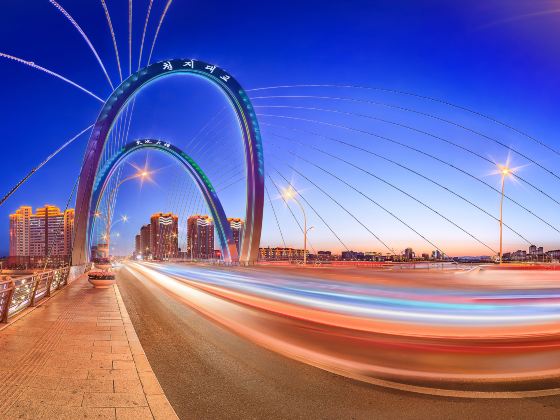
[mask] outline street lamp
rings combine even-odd
[[[301,202],[297,198],[298,193],[290,186],[290,187],[284,190],[282,196],[287,201],[292,200],[298,204],[302,211],[303,216],[304,220],[304,226],[303,230],[304,236],[304,245],[303,264],[305,268],[307,261],[307,234],[309,230],[313,229],[313,226],[307,229],[307,218],[305,209]]]
[[[107,207],[105,223],[106,227],[104,236],[103,237],[107,244],[107,251],[108,253],[107,258],[109,257],[110,251],[110,233],[113,226],[120,221],[125,222],[128,220],[127,216],[124,216],[112,225],[112,218],[111,203],[113,202],[117,192],[121,185],[128,181],[138,178],[142,178],[142,181],[148,177],[149,177],[150,173],[147,169],[143,169],[121,180],[110,192],[107,201]],[[95,216],[99,217],[102,214],[96,211]]]
[[[505,181],[506,177],[513,175],[513,169],[506,165],[502,165],[498,164],[498,169],[501,176],[501,193],[500,208],[499,231],[499,264],[502,264],[503,248],[502,249],[503,241],[503,232],[502,234],[503,226],[503,206],[505,186]]]

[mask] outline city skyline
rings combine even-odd
[[[25,232],[20,233],[20,238],[16,241],[15,229],[14,221],[21,218],[30,219],[38,214],[49,215],[49,208],[54,216],[64,215],[64,225],[67,225],[66,219],[71,220],[73,227],[73,219],[74,209],[67,209],[60,213],[60,209],[54,205],[46,204],[41,208],[37,208],[34,214],[31,206],[21,205],[10,217],[10,250],[8,256],[39,256],[45,253],[32,252],[28,243],[33,239],[29,233],[29,225]],[[439,259],[444,255],[450,258],[457,257],[492,257],[492,255],[483,254],[442,254],[439,250],[433,250],[429,252],[425,250],[416,250],[408,246],[394,254],[366,248],[362,249],[341,250],[333,249],[316,249],[314,253],[319,255],[323,252],[328,252],[338,256],[344,256],[345,252],[376,255],[395,256],[403,255],[408,259],[413,259],[412,254],[417,258],[426,255],[431,255],[431,259]],[[177,251],[171,254],[178,254],[180,250],[179,243],[179,226],[178,217],[171,212],[160,212],[153,213],[150,217],[150,223],[141,226],[140,233],[135,236],[133,249],[136,254],[143,254],[138,250],[150,249],[150,255],[155,248],[149,231],[152,225],[157,223],[156,219],[162,218],[166,220],[171,218],[173,227],[176,231],[174,238],[177,242]],[[511,260],[511,255],[524,256],[520,260],[525,259],[525,254],[530,255],[547,255],[550,251],[557,259],[560,246],[547,249],[543,246],[531,244],[527,248],[528,252],[523,249],[514,249],[506,245],[504,256],[506,260]],[[244,224],[241,218],[228,217],[228,221],[232,230],[235,243],[239,250],[242,229]],[[71,235],[65,232],[63,242],[66,250],[71,248]],[[268,244],[261,244],[261,248],[283,248],[282,244]],[[53,246],[50,253],[54,255],[70,255],[68,254],[60,253],[57,247]],[[212,221],[208,215],[191,214],[187,219],[191,217],[201,217]],[[297,251],[301,254],[304,250],[296,245],[289,248]],[[22,247],[25,240],[28,248],[22,251],[17,249]],[[219,250],[213,235],[214,251]],[[127,255],[116,253],[112,250],[110,255]],[[103,242],[98,242],[93,245],[97,248]],[[147,236],[142,236],[142,231],[148,232]],[[184,248],[188,249],[188,243]],[[156,251],[157,255],[162,254]],[[150,246],[145,246],[146,242]]]
[[[265,161],[279,171],[270,174],[281,189],[292,182],[310,201],[349,249],[388,252],[371,234],[296,171],[352,204],[351,213],[392,249],[401,250],[410,246],[422,253],[435,248],[422,239],[421,234],[449,255],[489,255],[488,248],[422,205],[391,187],[389,183],[416,197],[496,251],[498,227],[494,220],[440,187],[388,161],[344,146],[325,146],[330,142],[309,132],[330,136],[365,148],[441,183],[496,217],[499,209],[499,195],[479,182],[414,151],[382,139],[301,121],[302,119],[328,121],[360,130],[364,128],[436,156],[499,189],[492,162],[520,167],[519,175],[549,195],[550,199],[523,183],[506,182],[506,194],[556,228],[557,196],[556,178],[532,162],[485,138],[435,119],[355,100],[417,110],[459,123],[511,147],[547,168],[554,168],[559,158],[534,141],[510,129],[458,108],[408,95],[394,94],[395,90],[433,97],[491,116],[557,149],[552,102],[556,88],[555,75],[560,67],[556,55],[542,52],[557,48],[554,44],[529,49],[554,20],[548,16],[507,21],[508,16],[525,15],[525,10],[498,1],[450,7],[441,1],[423,5],[408,3],[412,14],[433,11],[426,20],[409,22],[400,13],[399,2],[386,2],[381,11],[366,5],[368,16],[385,15],[385,20],[408,25],[410,33],[423,36],[389,36],[387,45],[375,43],[375,35],[392,34],[392,26],[362,20],[356,11],[339,5],[322,5],[322,13],[361,23],[333,32],[329,20],[312,20],[313,2],[304,5],[289,36],[265,29],[257,41],[258,54],[243,61],[238,58],[241,46],[229,41],[224,47],[199,38],[187,47],[178,41],[187,30],[172,19],[182,14],[185,6],[180,4],[163,29],[153,59],[162,59],[177,54],[205,58],[226,68],[249,89],[286,84],[349,84],[390,90],[386,91],[316,87],[252,91],[264,139]],[[6,186],[15,184],[25,168],[31,168],[60,143],[78,133],[97,111],[95,100],[69,86],[18,64],[6,62],[0,71],[19,88],[6,88],[6,100],[13,104],[3,117],[17,122],[24,104],[17,97],[40,85],[43,93],[25,114],[57,118],[45,102],[61,89],[73,105],[59,104],[58,108],[72,117],[65,126],[50,126],[40,135],[26,125],[7,124],[8,148],[2,163],[6,168]],[[158,137],[188,148],[190,142],[224,105],[221,95],[195,81],[173,78],[148,89],[138,97],[130,138]],[[58,12],[47,3],[27,12],[35,28],[18,38],[10,14],[25,13],[17,4],[5,15],[3,28],[11,53],[34,59],[38,63],[73,78],[104,97],[108,87],[92,56],[70,24],[61,21]],[[213,134],[230,140],[220,142],[223,151],[214,151],[212,140],[201,136],[190,151],[218,188],[227,214],[244,215],[244,186],[234,169],[243,167],[234,115],[226,113],[220,118],[220,127]],[[133,220],[141,220],[169,202],[180,201],[173,188],[188,188],[184,175],[169,158],[140,152],[128,161],[140,167],[147,159],[157,171],[154,184],[144,184],[141,192],[132,184],[122,186],[114,214],[126,214]],[[85,145],[86,133],[48,164],[0,209],[0,224],[21,202],[38,206],[48,199],[64,204],[70,194]],[[505,222],[527,239],[528,243],[505,228],[503,245],[518,250],[534,242],[553,250],[559,247],[560,233],[506,199],[504,210]],[[301,238],[296,224],[272,183],[267,179],[268,188],[284,235],[280,236],[270,204],[266,200],[263,244],[300,247]],[[54,42],[63,38],[77,55],[74,62],[36,48],[28,41],[49,22],[61,22],[47,34]],[[308,235],[312,247],[340,252],[345,249],[319,217],[309,210],[310,224],[316,228]],[[486,161],[434,137],[367,118],[303,109],[320,108],[367,115],[390,121],[400,121],[480,154]],[[99,44],[104,57],[110,56],[112,44],[106,37],[102,13],[98,10],[88,19],[87,34]],[[416,230],[418,234],[312,164],[334,169],[349,182]],[[383,178],[383,182],[320,152],[297,145],[299,140],[337,156],[349,156],[355,166],[375,168],[374,174]],[[135,233],[129,224],[118,227],[122,236],[114,245],[120,253],[130,252]],[[311,59],[296,41],[311,32],[308,42],[323,53]],[[224,40],[231,26],[217,13],[214,36]],[[249,9],[254,22],[265,18],[279,21],[282,16],[271,16],[265,8]],[[29,145],[17,164],[8,157],[21,142]],[[230,165],[222,170],[214,165],[219,152],[228,154]],[[213,15],[216,5],[193,5],[200,16]],[[490,35],[501,40],[499,56],[485,41]],[[92,12],[89,5],[67,7],[76,16]],[[509,35],[521,31],[524,45],[514,49]],[[58,186],[54,198],[41,188],[43,181]],[[289,60],[267,47],[283,43],[281,51],[290,51]],[[8,237],[1,236],[0,255],[8,255]],[[122,23],[126,10],[114,8],[114,20]],[[481,72],[481,61],[490,63],[493,71]],[[354,98],[350,101],[333,101],[316,97]],[[519,65],[530,56],[533,67]],[[547,77],[534,77],[533,66]],[[149,196],[151,209],[140,206]],[[251,33],[238,27],[244,40]],[[331,60],[344,51],[344,61]],[[189,122],[180,117],[188,108]],[[378,65],[377,56],[384,56],[383,66]],[[59,158],[69,165],[62,171]],[[115,77],[116,66],[107,69]],[[445,40],[438,35],[446,29]]]

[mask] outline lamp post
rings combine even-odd
[[[139,171],[134,174],[127,177],[121,180],[109,193],[108,199],[106,200],[107,204],[105,223],[106,228],[104,238],[107,243],[107,258],[109,258],[110,252],[110,233],[113,226],[120,221],[127,222],[127,216],[124,216],[112,225],[112,217],[111,204],[114,200],[117,192],[121,185],[128,181],[133,179],[140,178],[143,180],[151,174],[146,169],[142,169],[144,170]],[[101,214],[97,211],[96,216],[98,216]]]
[[[501,175],[501,191],[500,208],[499,231],[499,264],[502,265],[503,247],[503,206],[505,186],[505,177],[513,175],[513,170],[506,165],[498,165],[499,171]]]
[[[297,198],[298,193],[291,187],[284,190],[283,196],[286,201],[291,200],[298,204],[302,212],[304,221],[303,234],[304,232],[304,241],[303,260],[303,264],[306,268],[307,258],[307,234],[309,230],[313,229],[313,226],[307,229],[307,218],[305,209],[301,202]]]

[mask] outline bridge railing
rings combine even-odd
[[[68,281],[69,268],[58,269],[47,271],[4,281],[0,281],[0,322],[7,322],[9,317],[16,315],[25,309],[34,306],[44,299],[51,296],[53,292],[66,285]]]

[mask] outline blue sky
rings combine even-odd
[[[558,34],[560,14],[552,1],[367,1],[199,2],[174,0],[162,28],[152,58],[192,57],[215,63],[232,73],[246,89],[278,85],[313,84],[349,84],[412,92],[458,104],[502,120],[558,150],[558,105],[560,60]],[[294,153],[336,174],[451,254],[491,254],[483,245],[409,196],[425,203],[495,250],[497,246],[497,222],[431,182],[389,162],[308,133],[312,131],[371,150],[439,182],[496,216],[499,195],[477,181],[420,153],[362,132],[375,133],[429,153],[499,188],[499,178],[488,175],[493,169],[489,163],[432,136],[378,120],[388,120],[447,139],[494,161],[506,161],[509,150],[483,137],[436,119],[365,102],[374,102],[416,110],[450,120],[509,145],[555,173],[560,156],[513,131],[465,111],[425,99],[376,90],[300,87],[250,92],[252,96],[310,96],[314,98],[282,98],[254,99],[262,123],[267,171],[280,187],[287,185],[279,173],[290,179],[342,240],[341,244],[310,208],[311,242],[316,249],[353,249],[386,251],[371,232],[398,251],[412,245],[419,253],[434,247],[379,207],[319,169],[294,157]],[[235,122],[221,94],[202,81],[186,77],[175,77],[154,83],[139,95],[129,137],[163,137],[191,153],[216,183],[229,216],[244,216],[244,184],[239,180],[243,157]],[[5,60],[0,62],[2,106],[2,191],[8,191],[24,174],[60,145],[94,121],[100,106],[93,98],[59,80],[17,63]],[[0,18],[0,51],[32,61],[72,79],[105,99],[111,92],[96,59],[75,29],[47,0],[28,2],[5,0]],[[129,215],[130,222],[114,229],[121,235],[114,241],[117,254],[131,250],[134,233],[153,211],[172,210],[184,215],[205,209],[182,172],[166,156],[138,154],[130,162],[155,167],[154,183],[139,188],[133,181],[121,187],[116,213]],[[0,209],[0,256],[8,252],[8,214],[24,203],[37,207],[49,202],[64,207],[77,176],[87,139],[85,135],[43,168]],[[59,1],[75,17],[98,50],[115,84],[119,79],[112,42],[100,1]],[[506,202],[505,220],[531,242],[560,249],[560,234],[511,202]],[[524,184],[507,183],[507,194],[557,228],[558,204]],[[560,201],[560,180],[511,151],[512,166],[523,166],[519,175]],[[114,25],[123,68],[128,71],[128,1],[107,1]],[[300,246],[301,234],[272,185],[267,183],[287,245]],[[138,52],[148,1],[133,1],[133,69],[138,66]],[[262,245],[279,245],[283,242],[267,200]],[[146,36],[146,48],[150,47],[165,1],[155,0]],[[513,233],[505,231],[506,249],[526,248],[527,244]],[[327,151],[377,175],[384,182],[308,146]],[[349,214],[294,171],[300,171],[344,205]],[[309,121],[348,126],[354,131]],[[213,129],[199,131],[211,120]],[[317,97],[342,97],[350,100],[321,99]],[[387,183],[408,192],[408,197]]]

